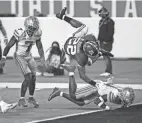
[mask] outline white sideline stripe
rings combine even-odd
[[[36,83],[36,88],[41,89],[51,89],[56,87],[61,88],[66,88],[64,89],[68,88],[68,83]],[[4,83],[5,82],[1,83],[0,81],[0,88],[21,88],[21,83],[12,83],[8,82]],[[142,84],[115,84],[121,87],[132,87],[134,89],[142,89]],[[88,84],[86,84],[78,83],[77,85],[78,87],[82,87],[86,85]]]
[[[108,110],[102,109],[101,110],[89,111],[80,113],[76,113],[68,115],[59,116],[51,118],[44,119],[40,120],[36,120],[28,122],[25,123],[36,123],[46,121],[50,121],[60,119],[69,117],[82,115],[94,113],[99,112],[106,111]],[[142,104],[142,102],[140,102],[138,103],[132,104],[132,106],[136,106],[137,105]]]
[[[46,119],[38,120],[27,122],[25,123],[36,123],[44,121],[50,121],[60,119],[69,117],[82,115],[89,114],[97,112],[101,112],[106,110],[104,109],[100,109],[102,110],[89,111],[88,112],[76,113],[67,115],[59,116],[51,118]]]

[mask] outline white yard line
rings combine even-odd
[[[88,112],[76,113],[67,115],[52,117],[54,118],[50,118],[39,120],[38,120],[27,122],[25,123],[35,123],[45,121],[50,121],[60,119],[69,117],[82,115],[89,114],[97,112],[101,112],[106,110],[105,109],[101,109],[101,110],[87,111]]]
[[[74,116],[77,116],[89,114],[98,112],[107,111],[105,109],[101,109],[101,110],[87,111],[88,112],[76,113],[67,115],[52,117],[54,118],[49,118],[40,120],[36,120],[28,122],[25,123],[36,123],[46,121],[50,121],[59,119],[66,118]],[[131,105],[133,106],[137,105],[142,104],[142,101],[141,103],[136,103]]]
[[[64,89],[68,88],[68,83],[36,83],[36,88],[39,89],[53,89],[55,87],[62,88],[66,88]],[[14,83],[6,82],[6,83],[4,82],[0,82],[0,88],[21,88],[21,83]],[[142,84],[115,84],[122,87],[132,87],[134,89],[142,89]],[[87,84],[78,83],[77,85],[78,87],[82,87],[86,85]]]

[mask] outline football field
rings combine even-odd
[[[0,123],[142,123],[142,60],[113,60],[114,81],[115,84],[122,86],[129,86],[135,89],[136,97],[133,106],[126,109],[119,109],[119,106],[112,104],[107,104],[112,107],[112,111],[106,111],[99,108],[93,103],[82,107],[80,107],[68,101],[61,97],[58,97],[48,102],[48,97],[54,87],[56,86],[62,89],[63,91],[68,92],[68,75],[65,71],[65,76],[47,77],[37,77],[37,82],[35,96],[36,99],[40,104],[39,108],[34,108],[29,104],[27,108],[17,107],[13,110],[9,112],[4,114],[0,112]],[[20,88],[23,78],[19,70],[15,64],[13,60],[7,60],[7,63],[5,67],[5,74],[0,75],[0,94],[6,102],[14,102],[18,101],[20,94]],[[99,60],[92,66],[87,68],[87,74],[90,78],[95,79],[100,79],[99,74],[103,72],[105,67],[103,60]],[[78,83],[78,87],[86,84],[81,80],[79,78],[77,70],[75,75],[77,83]],[[28,91],[26,96],[28,99]]]

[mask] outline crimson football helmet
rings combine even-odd
[[[83,49],[84,53],[88,56],[95,56],[99,54],[99,48],[96,42],[94,41],[87,41],[89,42],[85,42],[84,46],[83,44]]]

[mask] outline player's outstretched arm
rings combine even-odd
[[[1,19],[0,21],[0,29],[4,37],[4,42],[7,46],[8,43],[8,40],[7,33],[3,25]]]
[[[42,64],[45,65],[45,58],[44,53],[43,46],[41,42],[41,38],[36,41],[36,45],[38,50],[38,52],[40,56]]]
[[[17,42],[17,38],[16,40],[15,36],[12,36],[9,42],[5,48],[3,52],[3,57],[6,57],[9,52],[10,48],[13,46],[15,46],[13,45]]]
[[[9,52],[10,48],[16,43],[17,39],[13,36],[12,37],[7,45],[4,50],[3,53],[2,60],[1,58],[0,65],[2,67],[4,67],[6,61],[6,57]]]
[[[80,77],[80,78],[89,84],[95,86],[96,84],[96,82],[92,80],[86,75],[86,71],[85,67],[81,66],[78,65],[78,69]]]

